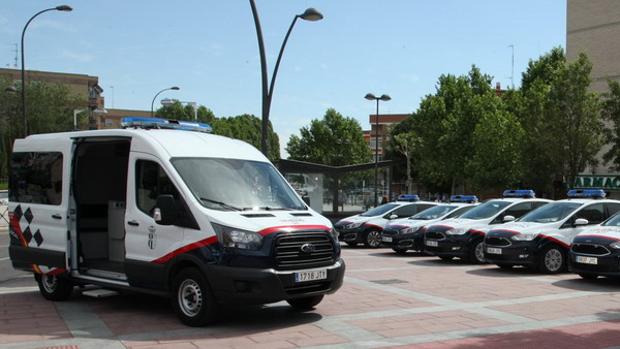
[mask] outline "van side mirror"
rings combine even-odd
[[[576,226],[584,226],[589,224],[589,221],[587,219],[581,218],[577,218],[574,223],[573,225]]]
[[[174,195],[166,194],[164,195],[159,195],[157,198],[155,207],[153,211],[153,218],[155,222],[161,225],[172,225],[177,223],[178,219],[179,212],[177,203],[173,196]]]
[[[507,215],[503,217],[503,222],[505,223],[514,221],[516,218],[514,216],[510,215]]]

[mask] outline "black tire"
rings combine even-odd
[[[367,232],[366,233],[365,238],[364,245],[369,248],[377,248],[381,247],[381,232],[376,230],[371,230]]]
[[[350,247],[355,247],[357,246],[357,242],[346,242],[346,244]]]
[[[46,299],[52,301],[63,301],[67,300],[71,297],[73,290],[74,286],[72,282],[68,279],[60,275],[56,275],[52,276],[40,274],[35,274],[35,279],[38,285],[41,295]]]
[[[439,256],[440,259],[444,261],[452,261],[454,257],[450,256]]]
[[[586,280],[596,280],[598,277],[598,275],[594,274],[582,273],[577,274],[582,278]]]
[[[566,254],[563,249],[556,245],[550,245],[543,250],[540,256],[538,267],[538,271],[547,274],[554,274],[562,272],[566,269]]]
[[[308,297],[291,299],[287,300],[287,301],[292,308],[298,311],[308,311],[314,309],[316,305],[320,303],[324,297],[324,295],[320,295],[316,296],[312,296]]]
[[[477,264],[484,264],[487,262],[484,258],[484,248],[483,241],[481,240],[477,240],[472,243],[470,248],[469,251],[468,260],[466,260],[470,263]]]
[[[174,277],[171,298],[174,309],[181,322],[188,326],[197,327],[204,326],[215,322],[217,315],[217,304],[204,275],[196,268],[184,268]]]
[[[409,249],[396,248],[392,248],[395,253],[399,255],[406,255],[408,250]]]
[[[514,266],[515,265],[509,264],[497,264],[497,265],[500,269],[507,270],[512,270]]]

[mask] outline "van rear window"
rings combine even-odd
[[[62,153],[58,152],[18,152],[12,154],[11,161],[11,172],[9,182],[9,200],[14,202],[40,204],[53,205],[60,205],[62,201]]]

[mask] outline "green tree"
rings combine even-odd
[[[242,140],[247,142],[258,148],[260,147],[261,129],[261,119],[251,114],[244,114],[232,117],[214,118],[212,124],[214,134],[225,136]],[[268,135],[269,151],[268,158],[273,161],[280,159],[280,152],[279,137],[273,130],[272,124],[269,123]]]
[[[155,116],[167,119],[193,121],[197,116],[197,121],[211,124],[215,118],[214,113],[208,108],[201,105],[197,107],[196,114],[193,106],[189,104],[184,105],[178,101],[174,101],[173,103],[165,105],[156,110]]]
[[[602,114],[604,119],[609,123],[605,131],[605,138],[611,147],[604,155],[604,159],[606,163],[610,163],[615,171],[620,171],[620,84],[616,81],[608,81],[609,92],[605,94],[605,98],[603,104]]]
[[[413,158],[415,154],[416,146],[418,142],[418,138],[416,134],[410,131],[411,132],[398,133],[393,136],[395,150],[401,154],[405,157],[407,184],[407,192],[412,194],[413,190],[412,170],[411,170]]]
[[[362,129],[359,123],[353,118],[345,117],[333,109],[328,109],[322,119],[316,119],[312,120],[309,126],[301,128],[300,132],[300,136],[292,135],[288,141],[286,149],[291,159],[319,163],[329,165],[338,166],[363,163],[370,161],[372,154],[367,144],[364,139]]]

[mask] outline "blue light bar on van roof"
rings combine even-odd
[[[570,198],[594,198],[592,199],[600,198],[604,198],[606,197],[606,193],[604,190],[600,189],[573,189],[568,191],[567,196]]]
[[[165,129],[171,129],[211,133],[212,129],[210,125],[203,123],[188,121],[170,120],[161,118],[139,117],[126,117],[121,120],[121,127],[126,128],[143,128],[148,129],[152,128]]]
[[[506,198],[535,198],[536,196],[534,191],[532,190],[520,189],[518,190],[505,190],[503,193],[503,197]]]
[[[450,197],[450,202],[454,202],[469,203],[473,203],[478,202],[478,199],[476,195],[453,195],[451,196]]]
[[[402,194],[398,196],[397,201],[418,201],[420,200],[418,195],[414,194]]]

